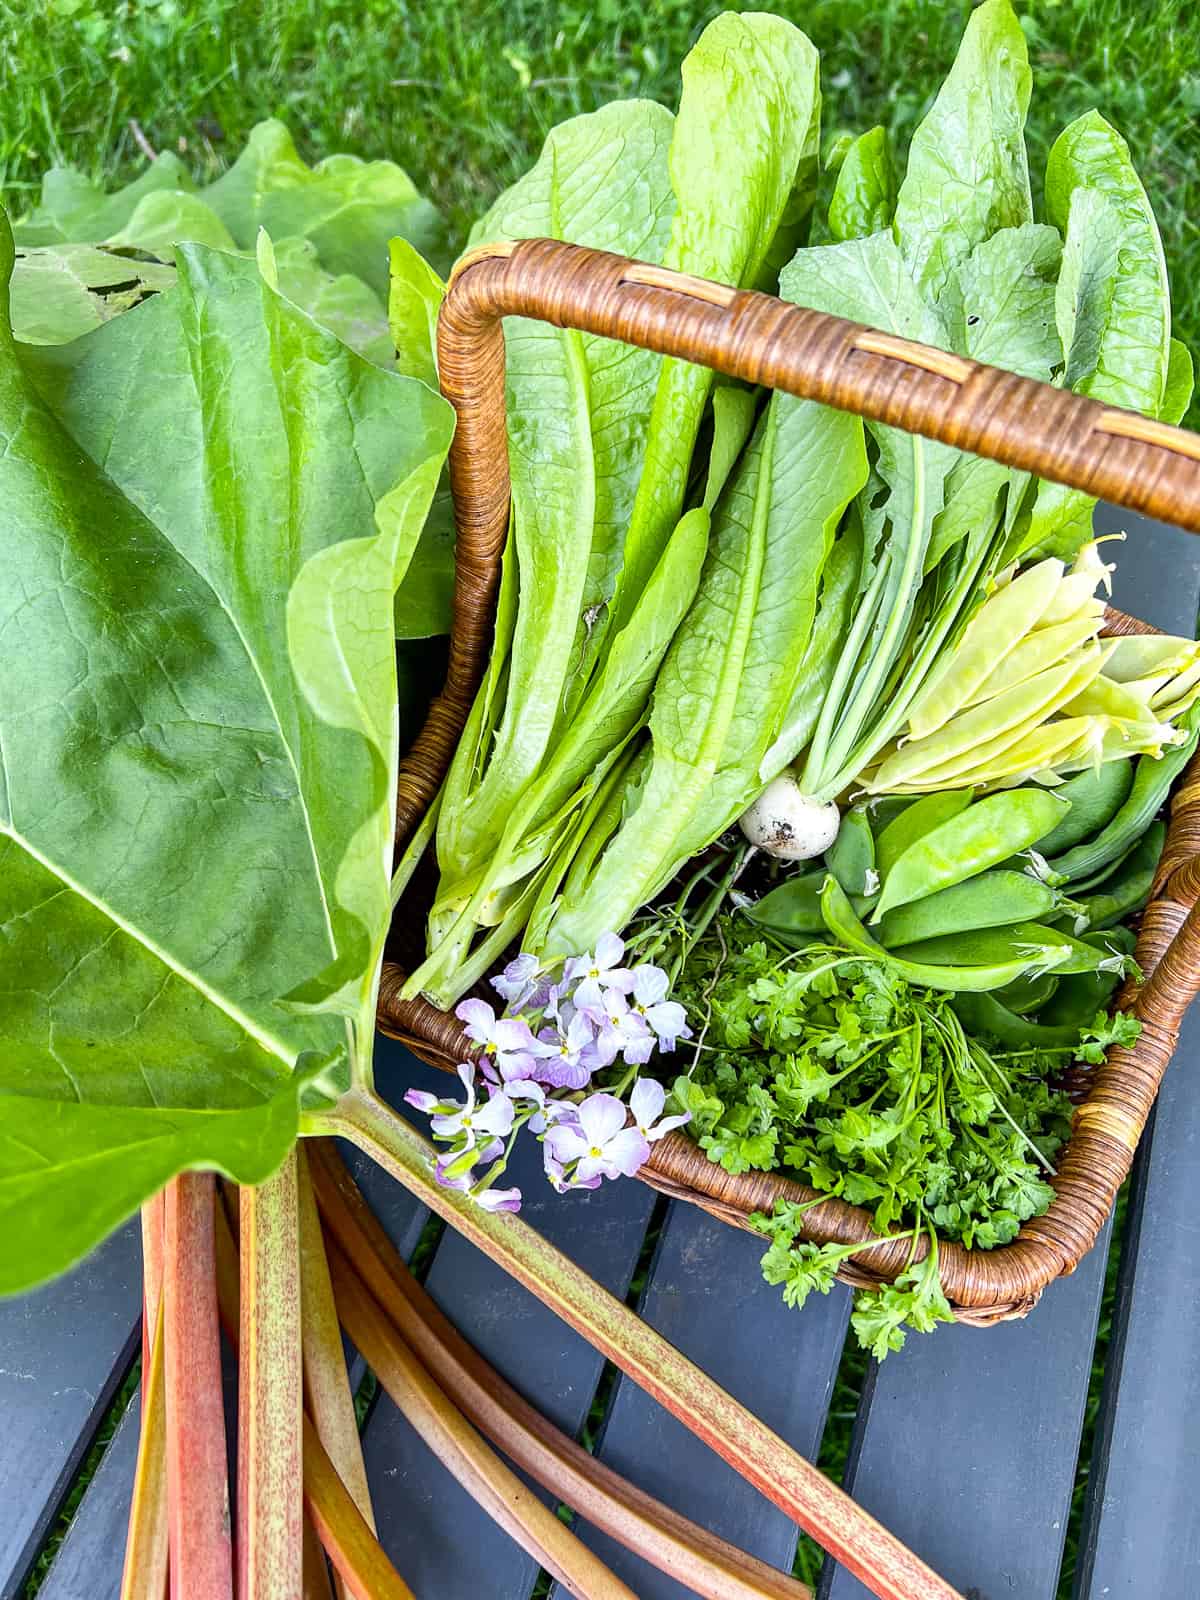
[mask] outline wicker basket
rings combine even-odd
[[[424,816],[445,774],[488,656],[494,600],[509,514],[502,318],[514,314],[605,336],[712,367],[737,378],[829,404],[995,459],[1200,533],[1200,437],[1051,387],[830,316],[582,247],[539,240],[485,247],[463,258],[451,281],[438,326],[439,377],[458,419],[450,466],[458,529],[455,611],[447,681],[400,773],[397,832],[402,845]],[[1123,997],[1143,1023],[1135,1048],[1114,1048],[1085,1084],[1047,1214],[1025,1224],[1011,1244],[984,1253],[948,1241],[939,1247],[939,1275],[958,1319],[981,1326],[1027,1314],[1049,1282],[1073,1269],[1095,1241],[1128,1170],[1188,1005],[1200,985],[1200,757],[1178,784],[1154,895],[1142,918],[1136,953],[1145,981]],[[778,1174],[728,1175],[680,1133],[661,1141],[641,1175],[648,1184],[740,1227],[780,1196],[810,1202],[815,1193]],[[434,1065],[453,1069],[471,1050],[456,1019],[421,1000],[402,1002],[403,967],[386,962],[378,1007],[379,1027]],[[860,1242],[875,1237],[868,1212],[828,1197],[805,1215],[805,1235],[815,1241]],[[881,1239],[846,1263],[840,1276],[855,1287],[875,1287],[905,1270],[911,1243]],[[1110,611],[1107,632],[1152,631],[1146,625]],[[404,899],[395,930],[414,932],[420,907]]]

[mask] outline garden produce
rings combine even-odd
[[[128,1583],[227,1594],[299,1588],[307,1539],[301,1503],[351,1592],[406,1592],[372,1537],[336,1325],[352,1317],[440,1451],[565,1583],[623,1591],[541,1507],[510,1517],[511,1480],[322,1245],[299,1137],[348,1137],[552,1306],[887,1597],[950,1592],[784,1445],[524,1225],[505,1167],[518,1132],[538,1138],[554,1186],[571,1191],[637,1173],[657,1143],[685,1126],[730,1170],[790,1166],[820,1193],[855,1197],[912,1250],[907,1272],[857,1310],[859,1333],[879,1354],[949,1314],[938,1279],[938,1235],[987,1249],[1046,1206],[1067,1115],[1056,1077],[1137,1029],[1106,1009],[1132,962],[1122,925],[1146,895],[1163,836],[1157,818],[1200,724],[1200,651],[1186,639],[1104,641],[1088,497],[820,405],[717,380],[707,368],[519,318],[506,324],[512,511],[488,667],[437,803],[395,866],[400,711],[426,698],[397,642],[439,630],[450,535],[439,488],[455,422],[436,380],[434,219],[399,169],[335,157],[310,170],[271,123],[223,178],[196,192],[170,159],[115,197],[60,174],[15,242],[0,221],[0,634],[0,979],[5,989],[0,1214],[11,1234],[0,1290],[21,1290],[63,1269],[144,1204],[148,1389]],[[684,66],[680,109],[621,102],[551,131],[542,158],[480,221],[473,243],[554,235],[847,316],[1162,418],[1179,416],[1191,390],[1191,361],[1171,339],[1165,272],[1151,210],[1119,136],[1095,115],[1068,127],[1050,154],[1044,223],[1034,220],[1021,127],[1031,86],[1023,37],[1007,0],[985,0],[899,177],[881,137],[865,134],[819,186],[819,63],[805,35],[779,17],[727,14],[706,28]],[[391,911],[428,849],[437,857],[426,957],[406,986],[456,1010],[473,1047],[442,1095],[408,1096],[432,1121],[435,1149],[374,1093],[371,1050]],[[795,1206],[768,1219],[770,1272],[797,1301],[861,1248],[804,1246]],[[241,1347],[238,1515],[230,1540],[217,1315]],[[824,861],[788,878],[781,858]]]

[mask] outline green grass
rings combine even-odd
[[[444,209],[460,234],[492,195],[531,162],[549,126],[617,96],[676,98],[679,60],[706,21],[723,7],[710,0],[470,0],[157,0],[0,0],[0,188],[18,210],[26,204],[49,163],[66,160],[114,179],[128,179],[144,164],[128,124],[136,118],[155,148],[180,150],[210,177],[233,157],[254,122],[272,114],[286,119],[309,158],[337,149],[398,160]],[[1200,341],[1200,272],[1196,272],[1200,185],[1193,130],[1200,107],[1200,35],[1191,0],[1038,0],[1024,8],[1036,79],[1029,138],[1036,173],[1059,126],[1096,104],[1128,137],[1161,221],[1175,285],[1178,333],[1195,347]],[[951,60],[969,6],[958,0],[780,0],[775,8],[805,28],[824,53],[825,129],[884,122],[904,141]]]

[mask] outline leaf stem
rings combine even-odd
[[[304,1406],[335,1469],[370,1530],[375,1533],[375,1523],[327,1258],[305,1150],[302,1145],[296,1152],[299,1184],[299,1233]],[[336,1586],[340,1597],[350,1595],[339,1573]]]
[[[955,1591],[812,1466],[665,1340],[518,1217],[488,1213],[457,1192],[440,1187],[433,1176],[433,1148],[378,1098],[355,1088],[331,1111],[302,1119],[306,1132],[339,1134],[350,1139],[551,1308],[800,1525],[883,1600],[959,1600]]]
[[[164,1223],[163,1324],[171,1600],[230,1600],[233,1589],[226,1441],[222,1391],[213,1222],[214,1180],[210,1173],[182,1173],[166,1190]]]
[[[120,1600],[161,1600],[168,1588],[168,1518],[166,1462],[163,1309],[161,1296],[156,1296],[157,1310],[154,1328],[149,1340],[150,1360],[143,1368],[141,1430],[129,1519]]]
[[[302,1586],[303,1518],[301,1488],[301,1341],[297,1166],[294,1150],[270,1180],[240,1192],[241,1280],[239,1363],[238,1535],[238,1600],[271,1600],[279,1594],[297,1594]]]
[[[411,1591],[391,1563],[339,1477],[309,1419],[304,1416],[302,1440],[303,1488],[305,1505],[317,1533],[334,1566],[351,1590],[371,1596],[371,1600],[416,1600]],[[235,1225],[219,1202],[215,1208],[216,1277],[222,1329],[236,1350],[240,1341],[240,1296],[238,1246],[234,1231]]]
[[[390,1337],[401,1337],[465,1416],[515,1464],[576,1511],[579,1516],[707,1600],[811,1600],[804,1586],[696,1525],[621,1478],[547,1420],[472,1348],[410,1273],[359,1192],[331,1141],[310,1142],[313,1181],[324,1222],[341,1269],[373,1297],[392,1326]]]

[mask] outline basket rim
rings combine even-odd
[[[455,607],[448,678],[418,739],[399,767],[396,840],[402,844],[426,818],[467,717],[488,651],[500,560],[509,521],[502,319],[512,313],[619,339],[925,434],[1200,532],[1200,437],[1029,380],[778,301],[555,240],[533,240],[483,247],[459,261],[438,318],[439,377],[459,419],[449,463],[457,526]],[[1113,1048],[1093,1076],[1061,1158],[1052,1205],[1006,1245],[980,1252],[939,1239],[939,1277],[958,1320],[982,1326],[1028,1313],[1048,1283],[1072,1270],[1096,1240],[1128,1171],[1186,1010],[1200,983],[1200,754],[1175,784],[1168,832],[1151,900],[1143,915],[1135,953],[1145,980],[1121,998],[1143,1024],[1135,1046]],[[699,1205],[721,1220],[749,1229],[749,1215],[782,1196],[820,1202],[804,1215],[804,1238],[865,1244],[837,1275],[853,1287],[880,1287],[912,1263],[911,1240],[877,1236],[867,1211],[809,1190],[781,1173],[728,1175],[682,1133],[659,1141],[639,1177],[663,1192]],[[404,970],[385,961],[379,991],[378,1024],[432,1065],[452,1069],[473,1054],[460,1023],[423,999],[400,1000]],[[1109,634],[1159,631],[1110,607],[1104,628]]]

